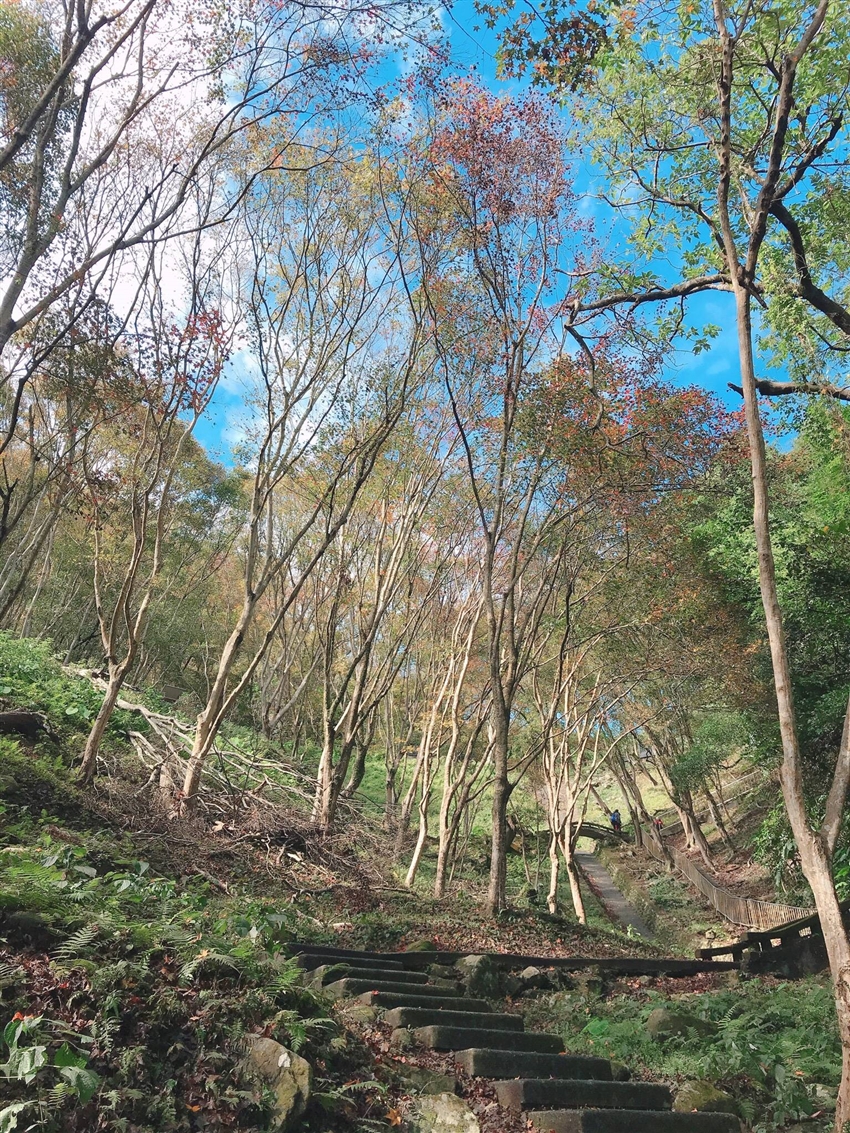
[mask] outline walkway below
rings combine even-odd
[[[576,862],[593,890],[610,916],[626,929],[631,928],[632,932],[648,940],[653,939],[653,934],[641,917],[616,886],[609,872],[592,853],[576,851],[575,856]]]

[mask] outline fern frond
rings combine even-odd
[[[237,961],[232,955],[208,950],[204,950],[184,964],[180,970],[180,981],[186,983],[191,982],[199,971],[206,968],[223,968],[234,974],[240,974],[241,968]]]
[[[5,961],[0,961],[0,989],[11,987],[20,982],[25,977],[25,972],[21,967]]]
[[[53,958],[60,961],[67,961],[84,955],[100,934],[100,925],[87,925],[74,933],[54,950]]]

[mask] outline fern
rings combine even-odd
[[[174,924],[166,924],[162,929],[159,936],[159,943],[161,947],[165,947],[178,952],[182,952],[197,944],[197,933],[188,930]]]
[[[24,970],[20,967],[5,961],[0,961],[0,989],[11,987],[19,983],[25,976]]]
[[[287,1022],[287,1030],[289,1038],[289,1044],[292,1050],[297,1053],[306,1045],[308,1038],[308,1029],[304,1021],[298,1018],[294,1018]]]
[[[120,1032],[121,1026],[121,1018],[115,1014],[97,1020],[92,1026],[93,1036],[103,1052],[108,1053],[114,1049],[116,1040]]]
[[[226,969],[235,974],[239,974],[241,969],[235,958],[228,954],[205,949],[194,957],[182,965],[180,972],[180,979],[182,983],[192,983],[197,973],[203,969],[218,966]]]
[[[83,956],[100,934],[100,926],[95,924],[83,927],[73,934],[54,950],[53,958],[60,961],[68,961],[78,957]]]

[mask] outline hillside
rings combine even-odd
[[[104,748],[112,771],[90,788],[74,780],[73,755],[87,707],[98,695],[87,676],[63,672],[42,646],[5,642],[6,697],[41,714],[46,728],[37,741],[1,736],[3,811],[0,894],[5,1053],[2,1087],[4,1129],[140,1131],[261,1130],[277,1128],[275,1097],[245,1063],[246,1036],[269,1037],[310,1062],[314,1077],[310,1102],[297,1127],[314,1133],[390,1129],[416,1112],[425,1072],[452,1077],[485,1133],[513,1133],[521,1128],[486,1084],[458,1073],[449,1056],[413,1050],[394,1052],[376,1012],[329,999],[287,955],[291,941],[391,952],[422,948],[470,954],[489,952],[604,959],[685,954],[701,912],[674,878],[652,881],[625,851],[612,852],[631,865],[656,906],[657,941],[643,942],[617,931],[585,888],[590,928],[521,899],[494,920],[481,906],[486,873],[475,867],[442,901],[429,896],[427,875],[411,890],[400,884],[390,833],[354,802],[333,837],[323,837],[311,822],[308,802],[291,793],[287,806],[263,798],[210,791],[205,813],[177,821],[137,752],[144,719],[124,710],[116,715]],[[560,979],[554,973],[518,998],[518,984],[490,988],[494,1004],[504,995],[531,1027],[562,1033],[571,1053],[602,1052],[649,1080],[675,1086],[706,1074],[740,1103],[740,1113],[759,1130],[814,1111],[836,1081],[840,1063],[836,1036],[821,1026],[831,992],[821,979],[787,986],[768,978],[730,984],[727,976]],[[718,1029],[669,1047],[646,1034],[646,1018],[659,1004],[687,1011]],[[525,877],[531,845],[510,854],[512,876]]]

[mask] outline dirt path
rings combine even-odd
[[[607,870],[592,853],[576,851],[575,856],[576,862],[593,890],[610,916],[625,928],[631,928],[634,933],[648,940],[652,939],[652,932],[637,912],[616,886]]]

